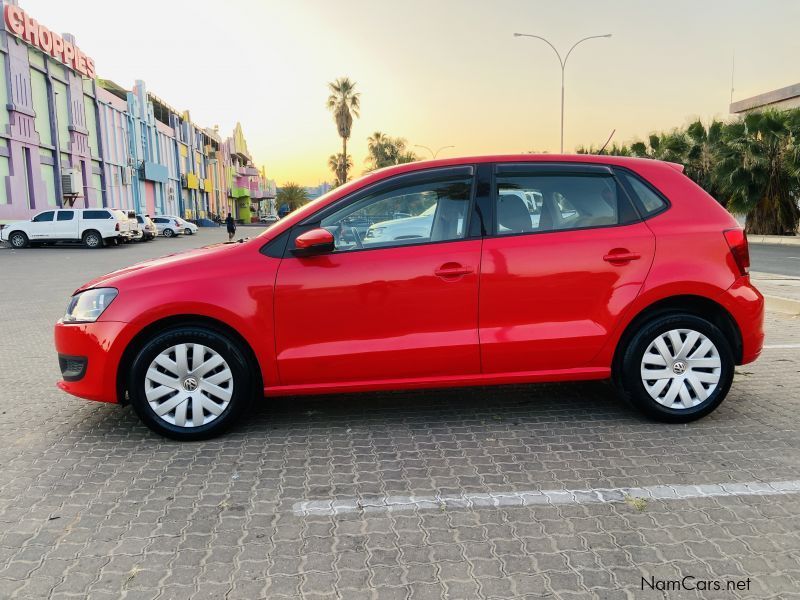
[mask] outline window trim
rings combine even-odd
[[[668,197],[659,190],[645,178],[630,168],[614,166],[614,171],[621,185],[629,196],[631,201],[641,220],[646,221],[665,212],[670,209],[672,205]],[[660,210],[649,213],[645,211],[644,203],[626,179],[620,175],[626,175],[637,180],[661,199],[664,204]]]
[[[386,178],[359,189],[316,212],[291,228],[282,253],[282,258],[299,258],[292,253],[295,239],[304,232],[319,227],[322,220],[338,211],[371,195],[389,192],[395,189],[445,179],[470,178],[470,193],[465,218],[464,237],[449,240],[427,241],[369,248],[357,248],[341,252],[327,253],[323,256],[348,254],[356,252],[388,250],[426,245],[461,242],[481,238],[481,236],[470,236],[470,226],[473,215],[476,191],[476,165],[469,164],[423,169]],[[266,248],[271,244],[272,240],[259,250],[270,257],[272,249]]]
[[[642,216],[627,189],[616,175],[612,166],[603,164],[590,163],[592,164],[556,162],[517,162],[513,163],[494,163],[492,178],[491,202],[492,206],[492,230],[484,237],[489,238],[511,238],[521,236],[554,234],[599,229],[609,229],[634,225],[643,221]],[[532,171],[540,171],[530,176],[571,175],[587,177],[595,177],[602,176],[611,177],[623,191],[632,207],[637,219],[629,222],[610,225],[605,225],[581,227],[501,234],[495,231],[498,224],[497,218],[498,176],[507,176]]]

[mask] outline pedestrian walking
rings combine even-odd
[[[229,242],[233,240],[236,230],[236,223],[229,211],[225,220],[227,230],[229,238]]]

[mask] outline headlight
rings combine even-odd
[[[97,288],[84,291],[73,296],[68,305],[64,318],[64,322],[93,322],[98,319],[118,294],[118,290],[114,288]]]

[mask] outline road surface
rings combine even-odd
[[[751,271],[769,273],[790,276],[800,277],[800,246],[784,245],[750,244]]]

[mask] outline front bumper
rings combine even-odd
[[[124,334],[128,323],[100,321],[92,323],[74,323],[66,324],[59,320],[55,327],[55,344],[64,377],[56,383],[60,389],[75,396],[91,400],[107,402],[118,402],[116,381],[119,362],[127,341]],[[82,373],[78,372],[79,363],[84,363]],[[70,359],[74,360],[74,364],[69,364]]]

